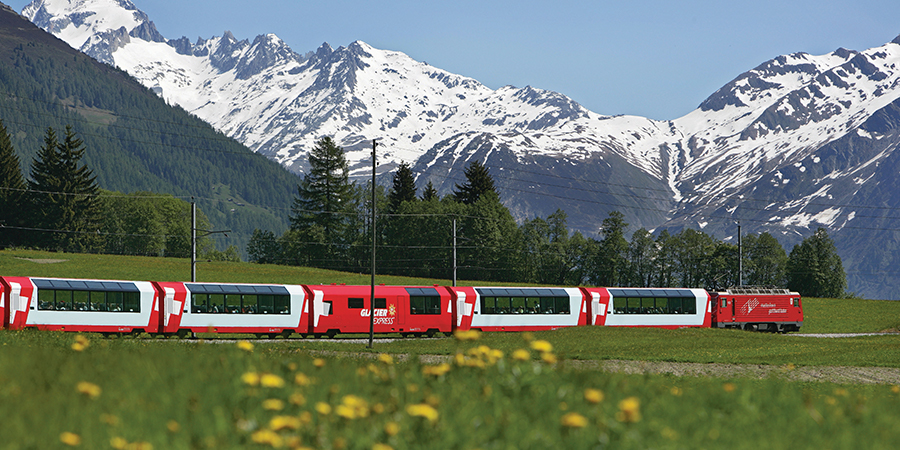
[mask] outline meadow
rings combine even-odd
[[[661,330],[647,329],[578,328],[535,333],[489,333],[428,340],[400,339],[367,349],[364,344],[344,340],[282,339],[271,342],[228,340],[130,339],[27,330],[0,332],[0,449],[86,448],[143,449],[249,448],[392,449],[421,448],[756,448],[897,448],[900,444],[900,386],[893,384],[844,384],[789,381],[783,377],[747,378],[632,375],[586,369],[575,362],[617,359],[775,366],[782,374],[806,366],[900,367],[900,335],[827,339],[710,329]],[[0,274],[92,278],[185,280],[190,268],[186,260],[0,251]],[[859,300],[804,299],[806,318],[802,332],[877,332],[900,326],[900,303]],[[197,278],[203,281],[366,284],[370,276],[297,268],[231,263],[201,263]],[[447,280],[411,280],[378,277],[379,284],[445,284]],[[436,355],[425,362],[405,355]]]

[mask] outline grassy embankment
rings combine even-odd
[[[900,341],[897,336],[825,339],[719,330],[678,330],[582,328],[533,333],[530,344],[520,333],[490,333],[471,343],[450,339],[401,341],[375,346],[380,352],[458,354],[450,364],[432,366],[395,362],[391,359],[319,358],[306,350],[335,349],[334,342],[293,339],[242,350],[236,344],[198,345],[177,340],[105,339],[90,335],[87,348],[76,346],[74,334],[29,331],[0,333],[0,448],[61,448],[77,443],[81,448],[223,448],[263,447],[355,448],[575,448],[603,447],[624,448],[765,447],[778,448],[897,448],[900,434],[894,426],[900,418],[900,386],[861,386],[790,382],[779,379],[729,379],[617,374],[569,369],[565,358],[620,359],[771,364],[789,370],[796,365],[846,365],[899,367]],[[0,270],[3,274],[95,278],[185,280],[189,267],[184,260],[107,257],[0,251]],[[806,299],[804,332],[870,332],[898,326],[900,302],[845,301]],[[202,281],[303,283],[340,282],[366,284],[368,276],[242,264],[204,263],[198,272]],[[414,281],[379,277],[378,282],[393,284],[432,284],[432,280]],[[53,264],[40,264],[14,257],[68,260]],[[361,344],[342,344],[340,350],[367,351]],[[549,353],[539,350],[548,343],[554,347]]]

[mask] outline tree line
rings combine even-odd
[[[650,287],[697,287],[714,290],[742,284],[786,287],[807,296],[838,297],[845,295],[846,276],[832,240],[822,227],[787,254],[776,238],[768,233],[743,236],[743,280],[739,279],[738,246],[690,228],[673,233],[666,229],[655,235],[642,227],[626,239],[627,221],[622,213],[613,210],[602,222],[596,239],[568,230],[566,213],[560,209],[545,218],[535,218],[518,225],[503,204],[487,167],[475,160],[465,168],[466,181],[441,199],[431,181],[420,192],[408,164],[401,164],[394,174],[389,190],[376,185],[376,256],[378,273],[430,278],[452,279],[454,268],[459,279],[543,284]],[[310,170],[301,181],[291,210],[290,227],[281,237],[268,230],[255,229],[247,249],[251,262],[296,265],[366,273],[370,270],[371,246],[371,186],[349,182],[348,165],[341,148],[328,137],[321,139],[309,155]],[[452,262],[456,251],[456,267]]]
[[[93,171],[82,161],[86,150],[83,142],[68,125],[60,138],[52,127],[46,130],[42,145],[31,162],[29,178],[23,176],[20,162],[5,126],[0,119],[0,247],[18,247],[56,251],[156,256],[189,257],[191,250],[191,204],[170,195],[139,192],[124,194],[100,189]],[[209,237],[199,237],[197,245],[199,254],[206,259],[240,260],[236,247],[223,252],[217,251]],[[198,209],[198,229],[209,229],[209,219]]]

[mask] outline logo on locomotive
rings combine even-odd
[[[388,309],[375,309],[375,314],[374,325],[393,325],[395,319],[396,313],[396,309],[395,305],[391,304]],[[360,313],[361,317],[369,317],[370,313],[369,309],[362,309]]]

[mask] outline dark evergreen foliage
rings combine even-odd
[[[402,163],[398,168],[393,177],[393,186],[388,195],[389,204],[388,207],[388,213],[393,214],[398,211],[402,203],[408,201],[413,201],[417,200],[416,193],[417,190],[413,174],[408,163]]]
[[[462,185],[456,184],[453,194],[456,200],[467,205],[472,205],[488,193],[494,193],[498,199],[499,195],[495,187],[494,181],[489,172],[488,168],[478,161],[472,161],[465,169],[466,182]]]
[[[799,244],[795,245],[789,256],[787,268],[787,276],[788,288],[796,291],[805,296],[818,297],[839,298],[844,296],[847,285],[846,276],[841,260],[837,253],[834,243],[824,228],[818,228],[813,235],[805,239]]]
[[[425,201],[439,200],[438,194],[436,189],[431,181],[429,181],[423,191],[421,199]]]
[[[0,247],[12,245],[20,241],[21,227],[24,223],[22,219],[25,212],[24,193],[26,186],[20,167],[20,162],[3,121],[0,118]]]

